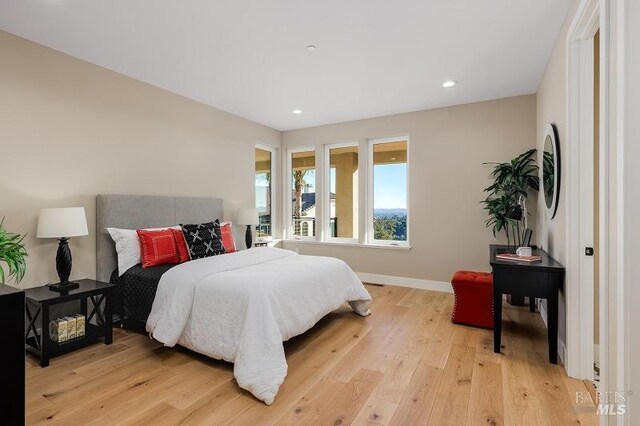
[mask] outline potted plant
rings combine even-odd
[[[494,237],[503,230],[507,238],[507,245],[521,245],[526,229],[527,214],[526,209],[526,200],[530,192],[539,190],[539,184],[538,167],[535,160],[537,149],[531,149],[513,158],[510,162],[498,163],[483,163],[494,166],[491,175],[494,179],[493,184],[483,190],[489,195],[481,202],[488,213],[489,217],[486,222],[486,226],[492,228]]]
[[[0,223],[0,285],[4,284],[6,280],[14,278],[16,283],[20,282],[26,271],[26,258],[28,254],[23,243],[25,236],[20,235],[7,232],[4,227],[4,217]]]

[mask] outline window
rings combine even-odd
[[[272,237],[272,153],[269,149],[255,148],[255,206],[259,215],[259,223],[256,227],[256,238]]]
[[[359,214],[358,205],[358,145],[347,144],[329,146],[327,150],[329,163],[328,172],[329,180],[328,195],[325,199],[328,203],[327,214],[324,219],[328,224],[327,234],[329,238],[336,238],[358,240],[358,218]]]
[[[291,210],[289,232],[293,238],[312,237],[316,236],[316,214],[318,207],[316,193],[316,171],[315,167],[316,157],[314,148],[313,149],[299,150],[290,152],[289,165],[289,170],[291,194]]]
[[[369,241],[376,243],[399,245],[406,245],[408,241],[408,206],[407,202],[408,184],[408,138],[375,139],[370,141],[370,179],[369,186],[370,190],[369,231]]]
[[[409,187],[409,136],[400,136],[391,138],[371,139],[367,142],[354,142],[294,148],[287,152],[286,193],[291,194],[290,202],[286,202],[286,238],[335,243],[409,247],[409,205],[408,201]],[[365,195],[359,191],[366,188]]]

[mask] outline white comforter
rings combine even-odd
[[[234,375],[239,385],[267,404],[272,403],[287,373],[287,365],[282,342],[307,330],[323,317],[347,301],[354,311],[363,316],[368,315],[371,297],[358,278],[345,262],[334,258],[298,255],[292,251],[274,248],[254,248],[233,253],[196,260],[179,265],[164,273],[159,283],[152,310],[147,322],[147,329],[155,339],[170,347],[179,344],[210,357],[234,363]]]

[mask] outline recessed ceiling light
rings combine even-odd
[[[457,84],[457,81],[452,80],[448,80],[442,83],[442,87],[447,88],[453,87],[453,86]]]
[[[294,109],[292,112],[293,114],[297,114],[298,115],[302,113],[303,112],[299,109]]]
[[[308,45],[307,47],[306,45],[306,50],[310,52],[313,52],[317,50],[318,49],[317,46],[313,45]]]

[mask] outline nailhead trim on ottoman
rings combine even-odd
[[[454,306],[451,320],[454,323],[463,324],[492,329],[494,325],[493,320],[493,282],[491,273],[468,271],[457,271],[452,277],[451,282],[454,293]]]

